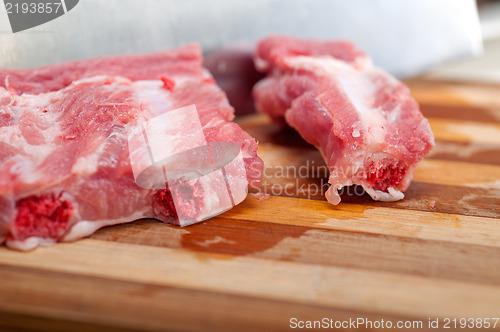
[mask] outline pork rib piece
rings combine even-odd
[[[373,66],[368,56],[346,41],[335,41],[301,40],[283,36],[273,36],[259,42],[256,53],[256,65],[259,70],[267,72],[268,76],[254,86],[254,96],[258,111],[268,114],[277,121],[285,121],[299,132],[304,139],[319,149],[330,170],[329,187],[325,195],[331,204],[340,203],[339,188],[355,184],[361,185],[374,200],[393,201],[402,199],[412,179],[413,173],[418,163],[430,150],[435,142],[428,122],[422,115],[416,102],[410,95],[408,88],[382,70]]]
[[[200,63],[201,59],[199,45],[191,44],[178,49],[144,55],[134,55],[106,57],[62,63],[34,69],[11,70],[7,69],[0,69],[0,85],[18,94],[36,94],[59,90],[70,85],[74,81],[99,75],[122,76],[134,81],[143,80],[159,79],[163,76],[175,76],[180,77],[185,76],[203,78],[206,74]]]
[[[226,169],[227,176],[231,181],[234,196],[232,203],[236,204],[243,200],[242,189],[259,186],[262,162],[256,154],[257,142],[232,121],[233,111],[224,94],[215,84],[208,72],[203,69],[200,49],[194,44],[177,50],[149,55],[114,57],[61,64],[33,70],[0,70],[0,205],[0,243],[5,242],[9,247],[26,250],[60,241],[74,240],[88,235],[103,226],[127,222],[146,217],[153,217],[166,222],[177,223],[181,220],[199,221],[201,217],[221,208],[221,200],[217,191],[220,186],[227,188],[227,184],[200,177],[168,184],[162,189],[139,188],[134,177],[130,151],[140,163],[140,150],[130,150],[129,137],[139,125],[150,120],[158,127],[164,124],[153,121],[159,116],[170,120],[171,111],[186,108],[197,111],[196,119],[186,119],[200,124],[207,144],[215,142],[234,143],[239,149],[242,163],[230,163]],[[181,137],[189,137],[193,130],[187,123],[166,123],[170,129],[174,128]],[[160,142],[150,142],[173,152],[182,151],[182,146],[173,146]],[[180,206],[174,206],[173,197],[178,197]]]

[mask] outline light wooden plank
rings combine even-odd
[[[178,238],[174,228],[153,220],[144,221],[101,230],[94,235],[92,239],[175,248],[181,248],[202,252],[220,253],[238,256],[254,256],[269,259],[335,266],[353,267],[363,269],[413,274],[435,278],[480,282],[486,284],[500,284],[500,248],[467,244],[466,249],[461,243],[417,239],[353,232],[320,230],[304,226],[277,224],[239,220],[232,220],[218,217],[209,221],[186,228],[184,234]]]
[[[242,219],[275,223],[309,226],[320,229],[331,229],[406,237],[483,245],[496,247],[500,246],[500,220],[492,218],[458,215],[450,214],[378,207],[344,203],[334,206],[325,201],[320,201],[276,196],[268,200],[258,201],[249,198],[242,204],[225,213],[224,217],[231,219]]]
[[[500,124],[492,123],[484,123],[447,119],[429,118],[430,125],[437,141],[438,140],[451,141],[469,143],[474,143],[493,144],[500,145]]]
[[[478,188],[496,188],[500,189],[500,166],[494,165],[476,164],[456,161],[440,160],[424,159],[419,164],[414,174],[414,181],[436,184],[473,187]]]
[[[412,95],[421,105],[425,115],[425,109],[426,105],[437,106],[454,107],[460,109],[471,109],[466,119],[474,121],[483,121],[487,120],[500,122],[500,102],[498,98],[500,91],[500,85],[496,84],[486,84],[454,82],[449,82],[430,80],[410,80],[408,82]]]
[[[113,245],[108,242],[87,239],[79,242],[40,249],[29,254],[12,251],[2,252],[0,263],[17,266],[143,283],[254,297],[262,299],[297,302],[307,305],[317,305],[356,311],[364,311],[416,317],[494,317],[500,304],[500,287],[444,280],[435,280],[421,277],[381,272],[274,261],[263,259],[215,254],[192,253],[181,250],[118,243]],[[188,307],[188,303],[179,303],[180,306]]]
[[[433,80],[417,77],[418,78],[402,80],[410,88],[412,97],[421,102],[428,102],[434,104],[438,104],[443,103],[451,105],[464,105],[468,104],[466,99],[453,91],[454,84],[444,81]]]
[[[434,159],[467,162],[475,164],[483,164],[500,165],[500,145],[496,144],[473,143],[469,143],[445,141],[438,141],[437,143],[431,151],[426,157],[428,159]]]
[[[2,265],[0,272],[0,295],[4,302],[0,302],[0,331],[11,331],[6,326],[16,327],[13,331],[50,331],[116,331],[109,327],[124,328],[134,328],[134,331],[160,331],[164,332],[197,331],[239,332],[252,331],[270,332],[289,331],[289,321],[292,316],[305,320],[320,320],[324,317],[342,321],[358,317],[363,317],[372,321],[381,319],[395,321],[415,318],[348,311],[336,308],[310,305],[235,295],[140,283],[42,270],[33,270]],[[24,280],[22,286],[15,280]]]
[[[184,228],[180,237],[176,227],[166,225],[156,220],[145,220],[138,222],[100,230],[91,237],[99,240],[191,250],[199,252],[218,253],[240,256],[253,256],[272,260],[300,262],[307,264],[348,267],[370,270],[402,273],[444,279],[500,285],[500,248],[467,244],[465,249],[463,244],[457,243],[353,232],[324,230],[311,227],[231,219],[227,219],[219,216],[208,221]]]

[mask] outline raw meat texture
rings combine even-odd
[[[402,199],[412,179],[413,173],[418,163],[430,150],[435,142],[428,122],[422,115],[416,102],[410,95],[408,88],[382,70],[373,66],[369,57],[349,42],[341,41],[302,40],[283,36],[272,36],[258,43],[255,62],[258,69],[269,74],[254,87],[254,94],[257,110],[270,116],[277,121],[284,121],[297,130],[305,140],[319,149],[330,170],[330,187],[325,195],[331,204],[340,203],[339,188],[355,184],[361,185],[374,200],[393,201]]]
[[[191,44],[178,49],[144,55],[135,55],[108,57],[62,63],[34,69],[22,69],[18,70],[0,69],[0,85],[19,95],[24,93],[33,94],[56,91],[68,86],[73,82],[85,78],[102,75],[125,77],[133,81],[159,79],[163,76],[168,77],[175,76],[205,77],[204,69],[200,64],[201,60],[199,46],[195,44]]]
[[[223,93],[215,84],[208,72],[203,69],[200,49],[195,44],[177,50],[149,55],[114,57],[74,62],[30,70],[0,70],[0,193],[0,243],[5,242],[10,247],[25,250],[59,241],[73,240],[89,235],[102,226],[127,222],[146,217],[153,217],[169,223],[178,223],[181,216],[196,222],[204,214],[221,206],[212,184],[202,177],[156,190],[138,187],[134,179],[128,145],[129,134],[141,123],[184,106],[195,105],[206,142],[230,142],[239,146],[243,162],[231,166],[227,175],[238,190],[259,186],[263,162],[256,154],[257,142],[232,121],[234,112]],[[179,134],[189,135],[191,128],[179,123]],[[173,194],[181,198],[181,209],[174,209]],[[243,199],[240,194],[232,203],[237,204]]]

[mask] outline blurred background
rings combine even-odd
[[[500,1],[496,0],[486,0],[484,1],[478,1],[480,24],[484,47],[484,51],[482,55],[441,65],[431,70],[426,77],[429,78],[458,80],[473,80],[500,83]]]
[[[348,39],[370,55],[376,64],[399,77],[411,77],[442,63],[468,56],[481,54],[482,42],[475,0],[408,0],[404,1],[384,0],[357,0],[353,1],[333,0],[256,0],[252,1],[236,0],[186,0],[139,1],[133,0],[82,0],[72,9],[62,16],[46,23],[17,33],[12,33],[9,18],[5,10],[0,10],[0,66],[10,68],[36,67],[58,62],[99,56],[132,53],[145,53],[173,48],[192,42],[198,42],[207,53],[235,43],[250,45],[270,34],[289,34],[297,37],[331,39]],[[487,14],[493,4],[483,2],[481,6]],[[490,20],[492,15],[484,15]]]

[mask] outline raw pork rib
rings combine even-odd
[[[408,188],[417,164],[430,151],[435,141],[428,122],[419,111],[418,104],[412,99],[406,86],[380,69],[373,66],[370,59],[350,43],[342,41],[325,42],[314,40],[302,40],[281,36],[272,36],[260,42],[256,52],[256,65],[259,70],[267,72],[269,76],[255,85],[254,94],[257,109],[279,121],[285,119],[287,123],[298,131],[305,140],[319,149],[330,170],[330,187],[325,195],[331,204],[340,203],[339,188],[355,184],[361,185],[374,200],[393,201],[404,198],[403,192]]]
[[[133,150],[134,160],[129,155],[129,136],[142,123],[165,114],[168,121],[170,111],[186,107],[197,112],[197,119],[188,119],[202,125],[205,143],[218,142],[231,143],[238,148],[241,163],[231,163],[225,169],[234,189],[232,203],[237,204],[245,198],[247,186],[254,187],[259,186],[262,162],[256,154],[257,142],[233,122],[233,108],[229,105],[225,96],[202,65],[200,49],[194,44],[177,50],[141,56],[123,56],[73,62],[30,70],[0,70],[0,243],[5,242],[10,247],[25,250],[59,241],[74,240],[88,235],[103,226],[131,221],[146,217],[153,217],[166,222],[183,224],[178,220],[200,221],[201,216],[221,208],[214,183],[208,183],[204,177],[192,177],[188,182],[170,183],[162,189],[140,188],[135,180],[132,162],[142,162],[140,148]],[[166,123],[182,137],[189,137],[193,130],[188,123]],[[184,149],[159,141],[154,143],[173,153]],[[174,209],[173,196],[179,197],[181,209]],[[215,183],[220,186],[227,188],[227,183]],[[151,122],[161,127],[162,123]]]

